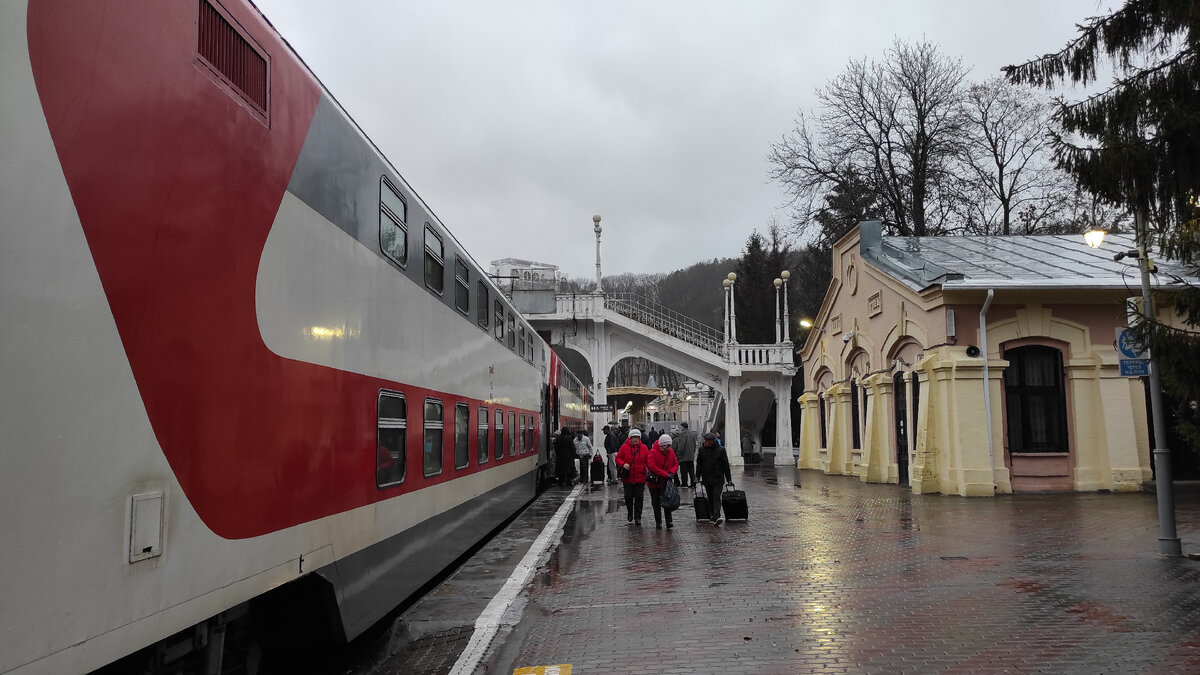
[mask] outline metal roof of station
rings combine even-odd
[[[1088,248],[1081,235],[956,236],[928,237],[879,236],[878,223],[863,223],[860,227],[860,254],[864,260],[892,275],[919,292],[938,285],[944,290],[1039,289],[1138,290],[1140,286],[1140,274],[1134,257],[1114,261],[1115,254],[1137,248],[1133,236],[1126,234],[1109,234],[1099,249]],[[1175,276],[1194,284],[1200,284],[1195,272],[1176,262],[1155,257],[1153,250],[1150,255],[1159,268],[1157,275],[1151,275],[1151,284],[1159,288],[1181,287]]]

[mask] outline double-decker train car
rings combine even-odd
[[[302,625],[326,623],[341,640],[356,637],[423,586],[534,498],[559,416],[585,418],[587,394],[444,225],[248,0],[15,0],[0,3],[0,425],[0,673],[83,673],[117,661],[143,672],[254,672],[275,619],[299,617]],[[380,87],[402,85],[381,71]]]

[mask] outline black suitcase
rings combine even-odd
[[[741,490],[727,490],[722,492],[721,499],[722,508],[725,520],[748,520],[748,507],[745,492]]]
[[[711,515],[708,497],[694,497],[693,502],[695,512],[696,520],[711,520]]]

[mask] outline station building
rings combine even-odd
[[[833,247],[833,281],[801,351],[805,370],[799,466],[874,482],[910,484],[913,492],[981,496],[1023,491],[1134,491],[1151,478],[1150,426],[1144,378],[1122,376],[1115,336],[1128,323],[1128,304],[1142,293],[1136,260],[1114,261],[1114,254],[1136,247],[1132,235],[1109,235],[1100,249],[1089,249],[1081,235],[918,237],[882,236],[880,222],[862,222]],[[1158,259],[1159,274],[1151,279],[1157,290],[1173,287],[1172,276],[1188,278],[1184,268]]]

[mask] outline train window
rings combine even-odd
[[[469,406],[464,403],[457,403],[455,409],[455,469],[465,468],[469,462]]]
[[[529,421],[529,426],[527,430],[527,444],[526,446],[529,451],[535,451],[536,447],[535,444],[536,416],[531,414]]]
[[[530,364],[534,363],[534,349],[533,332],[531,328],[528,334],[528,339],[527,358]]]
[[[382,487],[396,484],[404,480],[405,470],[406,428],[407,424],[406,401],[402,395],[394,392],[381,391],[378,396],[377,407],[377,486]]]
[[[519,336],[517,340],[519,349],[519,355],[523,358],[525,357],[526,343],[525,328],[523,324],[519,326]]]
[[[442,239],[427,222],[425,229],[425,247],[424,266],[425,280],[427,287],[439,294],[443,294],[444,286],[444,249]]]
[[[478,453],[477,460],[480,465],[487,463],[489,456],[488,444],[490,435],[489,424],[489,410],[481,406],[478,411]]]
[[[489,298],[488,286],[484,281],[480,280],[477,285],[477,322],[479,326],[485,330],[489,328],[489,304],[488,300]]]
[[[516,456],[516,451],[515,436],[517,429],[516,416],[515,412],[510,411],[508,419],[510,432],[508,436],[509,456]]]
[[[504,455],[503,433],[504,429],[504,414],[502,410],[497,409],[495,413],[494,438],[494,452],[496,460],[501,460]]]
[[[508,316],[508,345],[511,350],[515,351],[516,338],[515,323],[515,315],[511,313]]]
[[[465,315],[469,314],[469,272],[466,264],[456,256],[455,263],[455,306]]]
[[[526,415],[524,414],[520,414],[519,425],[518,450],[519,454],[525,454],[526,450],[525,441],[525,434],[527,426]]]
[[[442,472],[443,438],[444,419],[443,414],[443,405],[440,401],[433,399],[426,399],[424,407],[424,439],[423,460],[424,476],[431,476]]]
[[[403,267],[407,265],[407,247],[406,202],[386,178],[381,178],[380,196],[380,249],[387,256]]]
[[[496,339],[502,342],[504,337],[504,310],[503,303],[497,299],[494,304],[494,313],[495,317],[494,326],[494,334]]]

